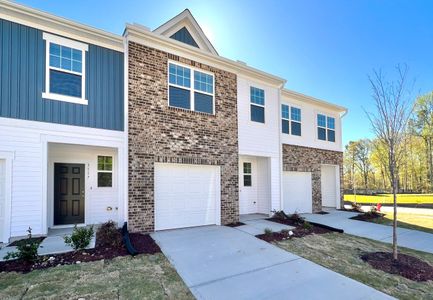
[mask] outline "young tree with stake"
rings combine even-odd
[[[376,112],[372,113],[366,112],[372,126],[372,128],[378,140],[387,151],[389,177],[391,184],[393,196],[393,257],[396,261],[398,257],[397,244],[397,208],[398,176],[397,167],[399,161],[404,154],[402,145],[406,131],[407,124],[412,111],[413,106],[408,87],[407,76],[408,70],[407,66],[396,66],[397,76],[395,81],[387,81],[381,71],[374,71],[372,76],[368,76],[372,89],[372,96],[374,100],[375,108]]]

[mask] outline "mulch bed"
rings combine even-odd
[[[65,265],[78,264],[84,262],[88,262],[106,259],[112,259],[119,256],[125,256],[130,255],[122,243],[116,246],[109,246],[109,242],[98,240],[98,234],[96,240],[96,244],[94,249],[88,249],[80,251],[76,251],[53,255],[39,256],[34,263],[24,261],[20,259],[0,262],[0,272],[9,272],[13,271],[25,273],[38,269],[44,269],[60,265]],[[132,244],[139,254],[154,254],[162,251],[149,234],[130,233],[130,238]]]
[[[364,221],[368,221],[376,219],[383,218],[384,214],[378,213],[362,213],[358,215],[350,218],[350,219]]]
[[[273,232],[269,234],[263,233],[265,234],[256,235],[256,237],[263,240],[268,242],[285,240],[292,238],[301,238],[308,235],[313,234],[323,234],[328,233],[334,231],[327,228],[310,224],[308,227],[304,227],[304,221],[296,218],[294,219],[285,219],[274,217],[266,219],[267,220],[281,224],[287,225],[295,227],[292,231],[293,235],[289,237],[288,232]]]
[[[236,227],[245,225],[244,223],[240,222],[234,222],[236,223],[231,223],[224,226],[232,227]]]
[[[292,230],[293,234],[290,238],[287,233],[276,232],[272,232],[272,234],[268,234],[264,233],[265,234],[256,235],[256,237],[263,240],[268,242],[279,241],[288,239],[293,238],[301,238],[308,235],[313,234],[323,234],[332,232],[331,230],[324,228],[312,225],[311,228],[305,228],[301,226],[297,227]]]
[[[266,220],[282,224],[291,226],[296,227],[302,224],[304,222],[300,220],[286,219],[279,218],[273,217],[270,218],[266,219]]]
[[[25,244],[30,242],[32,243],[36,243],[40,244],[45,238],[46,237],[32,237],[30,240],[26,238],[26,239],[17,240],[8,245],[11,246],[18,246],[22,244]]]
[[[415,257],[403,254],[398,254],[398,260],[394,261],[392,253],[388,252],[373,252],[364,254],[361,257],[362,260],[370,264],[373,268],[381,270],[387,273],[400,275],[401,276],[414,281],[421,282],[431,280],[433,280],[433,267],[427,263],[422,261]]]

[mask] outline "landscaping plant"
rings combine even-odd
[[[30,262],[34,261],[37,257],[38,256],[38,252],[37,251],[39,246],[39,242],[32,239],[32,235],[31,232],[32,230],[30,226],[27,231],[28,233],[28,238],[17,245],[17,251],[15,252],[8,252],[4,258],[6,260],[18,258],[16,259],[22,259],[26,261]]]
[[[97,240],[98,246],[109,247],[117,247],[121,245],[122,243],[122,236],[118,228],[117,229],[117,225],[114,221],[110,220],[110,221],[104,223],[98,228],[97,233]]]
[[[376,111],[375,113],[366,113],[370,121],[380,147],[386,150],[383,154],[384,159],[387,163],[387,171],[391,183],[393,198],[394,217],[393,220],[393,256],[394,260],[398,260],[397,243],[397,203],[398,181],[398,166],[401,159],[405,153],[403,146],[408,122],[411,115],[413,105],[412,105],[407,84],[407,67],[397,66],[398,79],[393,82],[387,82],[380,71],[374,71],[373,77],[369,77],[373,95]]]
[[[273,231],[269,228],[265,228],[264,231],[265,235],[272,235],[273,233]]]
[[[71,246],[74,250],[82,250],[89,246],[91,240],[94,233],[93,226],[87,227],[77,227],[77,225],[75,225],[72,233],[71,236],[66,236],[65,235],[64,240],[66,244]]]

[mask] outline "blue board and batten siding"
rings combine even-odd
[[[182,28],[171,36],[170,38],[174,39],[179,41],[190,45],[195,47],[199,48],[198,44],[196,43],[194,39],[190,33],[186,28],[187,27],[184,27]]]
[[[86,57],[86,97],[88,105],[75,104],[42,98],[42,94],[45,90],[46,55],[45,48],[45,41],[42,37],[43,32],[37,29],[0,19],[0,97],[0,117],[46,122],[122,131],[124,127],[124,53],[90,44]]]

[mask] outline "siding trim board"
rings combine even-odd
[[[86,62],[85,69],[86,76],[85,81],[86,89],[85,96],[88,101],[88,105],[83,105],[52,100],[41,97],[45,91],[46,72],[45,68],[46,54],[46,48],[42,30],[0,19],[0,71],[2,75],[0,79],[0,117],[96,128],[124,131],[124,60],[123,53],[91,44],[88,44],[88,50],[83,58]]]

